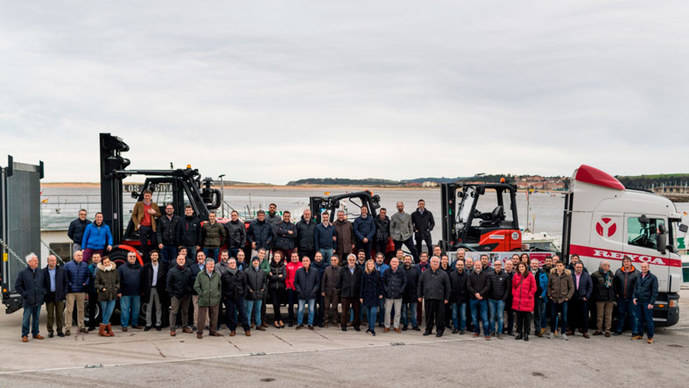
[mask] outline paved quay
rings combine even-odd
[[[178,332],[177,337],[170,337],[167,331],[131,331],[123,334],[116,326],[114,338],[99,337],[96,333],[24,343],[19,340],[21,313],[0,314],[0,345],[3,351],[0,367],[0,387],[151,387],[179,385],[186,387],[230,386],[237,387],[314,387],[319,386],[396,387],[443,387],[469,384],[482,387],[513,386],[546,387],[593,386],[630,386],[689,387],[689,312],[689,291],[681,291],[681,321],[672,328],[658,328],[655,345],[630,340],[628,335],[608,338],[594,337],[588,340],[578,335],[568,341],[531,337],[529,343],[511,338],[486,340],[446,333],[443,338],[425,337],[415,331],[382,334],[382,328],[376,337],[350,330],[345,333],[336,328],[297,331],[293,328],[269,329],[264,332],[253,331],[251,337],[244,336],[241,328],[236,337],[229,337],[227,329],[222,330],[224,337],[197,339],[195,335]],[[45,334],[43,312],[41,330]]]

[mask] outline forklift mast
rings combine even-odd
[[[329,212],[331,222],[335,222],[335,212],[339,209],[342,200],[346,200],[354,206],[359,208],[365,206],[368,208],[370,217],[377,217],[377,211],[380,207],[380,197],[367,190],[365,191],[347,193],[329,196],[314,196],[309,198],[309,206],[316,223],[321,223],[321,214],[326,211]],[[354,202],[353,199],[359,199],[360,203]]]

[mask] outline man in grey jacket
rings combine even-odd
[[[390,234],[394,242],[395,248],[396,251],[400,249],[403,244],[408,248],[416,263],[420,261],[412,240],[413,229],[411,215],[405,212],[404,211],[404,203],[400,201],[396,205],[398,212],[391,216],[390,227]]]

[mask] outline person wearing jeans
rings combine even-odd
[[[647,342],[651,345],[654,341],[654,331],[653,310],[658,294],[658,279],[649,270],[649,264],[645,262],[641,264],[641,273],[634,289],[633,296],[633,301],[640,311],[641,330],[639,335],[632,337],[636,340],[642,340],[644,330],[647,335]]]
[[[136,253],[130,251],[127,256],[127,263],[118,268],[120,281],[120,293],[117,295],[120,296],[121,320],[122,331],[126,333],[131,322],[132,328],[139,329],[143,328],[139,324],[140,301],[142,289],[141,274],[142,272],[141,267],[137,261]]]
[[[534,276],[537,288],[534,297],[534,304],[533,315],[535,336],[542,337],[545,331],[547,314],[547,293],[548,275],[544,270],[539,268],[540,262],[538,259],[531,259],[531,271]]]
[[[617,270],[615,274],[614,285],[617,302],[618,315],[617,326],[613,335],[621,335],[625,327],[626,319],[629,316],[632,332],[632,336],[638,336],[640,332],[639,323],[639,312],[637,307],[633,302],[632,294],[639,277],[639,272],[631,263],[631,258],[624,255],[622,267]]]
[[[367,332],[374,336],[376,335],[375,331],[376,315],[379,301],[383,299],[383,291],[382,280],[375,268],[374,260],[368,259],[365,265],[365,269],[362,275],[361,282],[360,301],[367,313],[368,319],[368,327]]]
[[[326,263],[330,262],[331,257],[333,254],[336,242],[335,228],[329,221],[329,213],[326,211],[321,214],[321,223],[316,226],[314,232],[314,245],[315,251],[321,252],[323,259]]]
[[[558,336],[558,329],[561,331],[562,339],[567,340],[566,332],[567,328],[568,302],[574,293],[574,286],[570,270],[566,270],[563,262],[558,261],[555,267],[555,271],[550,273],[548,285],[548,297],[552,303],[551,320],[551,332],[548,337]]]
[[[472,322],[474,329],[474,337],[480,336],[480,326],[478,320],[478,316],[480,315],[484,330],[484,336],[489,340],[491,335],[490,323],[488,319],[488,304],[487,299],[490,289],[490,271],[484,270],[481,262],[477,260],[474,264],[474,269],[469,276],[467,282],[467,291],[471,296],[469,304],[470,306]]]
[[[413,265],[413,257],[410,255],[405,255],[403,268],[407,278],[407,284],[404,290],[402,301],[402,313],[401,322],[403,331],[407,330],[410,320],[413,330],[420,331],[417,319],[418,293],[418,283],[421,273],[417,267]],[[409,313],[412,316],[409,318]]]
[[[68,281],[68,291],[66,297],[65,320],[65,335],[70,335],[72,323],[72,314],[74,310],[74,306],[76,303],[77,317],[77,323],[80,332],[87,333],[84,322],[85,299],[91,275],[87,263],[83,261],[83,255],[81,251],[76,251],[73,256],[73,260],[64,265]]]
[[[303,328],[304,305],[308,304],[309,312],[307,325],[309,329],[313,330],[315,311],[315,300],[318,295],[320,280],[319,271],[311,267],[311,261],[306,255],[302,259],[302,267],[296,271],[294,284],[297,294],[298,300],[297,323],[296,329]]]
[[[302,267],[302,265],[299,259],[299,252],[292,252],[290,260],[286,265],[285,271],[286,273],[285,284],[287,296],[288,324],[289,328],[293,326],[295,320],[294,311],[294,305],[297,301],[297,297],[296,290],[294,286],[294,282],[297,270]]]
[[[117,294],[120,287],[119,273],[117,270],[115,263],[111,262],[108,256],[104,256],[101,262],[97,266],[97,270],[95,273],[94,287],[97,292],[97,298],[99,302],[101,310],[102,320],[99,327],[99,336],[114,336],[111,326],[110,319],[115,307]]]
[[[18,274],[15,284],[15,291],[22,296],[23,307],[22,328],[21,338],[23,342],[28,342],[28,337],[30,331],[34,339],[41,340],[45,338],[39,334],[39,320],[41,305],[43,304],[46,291],[44,287],[44,272],[38,268],[38,257],[33,253],[29,253],[26,257],[28,266]]]
[[[498,338],[501,338],[504,327],[503,320],[505,305],[506,301],[510,296],[511,283],[510,285],[511,277],[502,268],[502,261],[498,258],[493,264],[494,271],[490,273],[491,280],[490,283],[490,297],[488,302],[489,306],[490,320],[490,326],[491,332],[495,333]]]
[[[245,299],[245,309],[247,317],[247,323],[251,323],[252,311],[255,315],[255,326],[257,331],[265,331],[265,327],[262,327],[261,314],[261,309],[267,286],[267,274],[260,267],[260,260],[258,256],[254,256],[248,269],[245,270],[246,276],[247,291]]]
[[[450,298],[453,329],[452,333],[464,334],[466,327],[466,315],[467,283],[468,275],[464,268],[465,262],[462,260],[457,260],[455,264],[456,270],[450,273],[451,293]]]

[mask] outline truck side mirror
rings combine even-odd
[[[656,238],[657,246],[658,251],[664,254],[666,253],[667,245],[667,236],[666,232],[661,230],[661,233],[657,234]]]
[[[685,224],[680,224],[679,226],[679,230],[684,233],[687,233],[689,231],[689,227]]]

